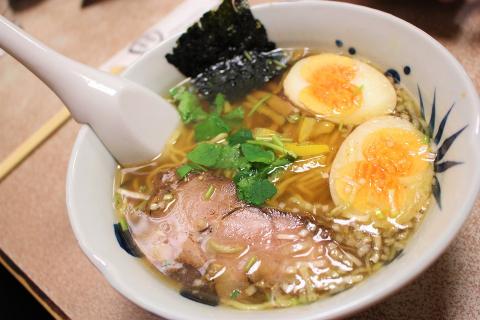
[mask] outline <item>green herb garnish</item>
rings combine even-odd
[[[241,144],[249,140],[253,140],[253,134],[251,130],[242,128],[227,138],[228,143],[231,145]]]
[[[211,169],[226,169],[234,175],[233,179],[236,185],[238,198],[252,205],[262,205],[277,193],[273,182],[278,179],[278,175],[295,158],[295,154],[287,150],[280,135],[273,130],[267,140],[256,140],[251,130],[242,128],[231,134],[231,126],[236,129],[242,124],[245,115],[242,107],[237,107],[224,115],[224,109],[226,102],[224,94],[217,94],[211,106],[204,106],[210,113],[205,112],[197,96],[186,87],[176,87],[169,92],[177,103],[182,119],[185,123],[194,123],[195,140],[201,142],[194,149],[187,153],[188,162],[176,169],[177,175],[182,179],[186,177],[191,173],[205,171]],[[258,101],[250,113],[251,115],[272,95],[267,95]],[[211,187],[204,193],[204,198],[209,199],[214,191]],[[228,144],[224,143],[225,137]]]
[[[257,101],[248,114],[248,117],[251,117],[258,109],[259,108],[273,95],[271,94],[267,94],[269,95],[266,95],[259,100]]]
[[[206,200],[210,200],[214,193],[216,189],[213,185],[210,185],[208,189],[203,196],[204,199]]]
[[[230,128],[220,116],[216,114],[210,114],[205,120],[197,124],[194,129],[195,131],[195,141],[202,141],[209,140],[221,133],[226,133],[230,131]]]
[[[429,144],[430,142],[430,137],[428,135],[424,135],[423,138],[424,145],[425,144]]]
[[[259,146],[250,144],[237,144],[233,146],[217,144],[201,143],[195,147],[192,151],[187,154],[187,158],[194,164],[204,166],[210,169],[234,169],[236,173],[233,179],[237,187],[237,194],[240,199],[250,204],[257,205],[261,205],[276,194],[276,189],[269,177],[284,169],[293,159],[286,157],[276,159],[274,153]],[[176,170],[182,178],[191,171],[187,164]]]
[[[244,118],[244,110],[242,107],[238,107],[228,113],[227,113],[222,117],[226,120],[243,120]]]
[[[223,145],[221,147],[221,154],[217,162],[214,167],[220,169],[236,169],[240,170],[249,169],[251,165],[247,159],[241,155],[240,150],[240,145],[231,146]]]
[[[189,173],[206,171],[206,169],[200,165],[193,163],[188,163],[181,166],[176,170],[177,174],[180,178],[181,179],[185,178]]]
[[[232,291],[230,295],[230,299],[235,299],[240,295],[241,291],[237,289],[236,289],[232,290]]]
[[[213,167],[217,162],[220,156],[221,152],[221,145],[204,143],[200,143],[192,151],[187,154],[187,158],[191,161],[197,164],[208,167]]]
[[[292,113],[294,114],[290,114],[287,118],[287,121],[291,123],[295,123],[298,122],[301,118],[300,114],[296,113]]]
[[[215,108],[213,112],[217,115],[221,115],[222,114],[225,103],[225,97],[222,93],[218,93],[215,98],[213,103]]]
[[[118,210],[120,210],[123,206],[123,199],[121,195],[117,192],[116,191],[113,198],[114,200],[114,208]]]
[[[279,158],[269,165],[264,167],[259,170],[259,174],[262,176],[269,177],[276,173],[285,169],[289,164],[293,162],[293,158],[284,157],[286,158]]]
[[[275,156],[273,152],[269,150],[266,150],[259,146],[245,143],[241,145],[241,148],[242,152],[248,161],[253,162],[257,162],[261,163],[270,164],[275,160]]]
[[[178,102],[178,110],[181,118],[184,123],[189,123],[193,121],[197,121],[202,120],[207,118],[207,113],[203,110],[197,97],[195,94],[190,92],[183,87],[179,87],[181,88],[176,88],[171,91],[172,97],[174,101]]]
[[[258,258],[256,256],[252,256],[248,261],[245,266],[244,269],[245,272],[248,272],[253,265],[257,262]]]
[[[177,174],[180,178],[181,179],[185,178],[188,174],[194,170],[194,168],[188,164],[184,164],[176,170]]]
[[[273,135],[271,139],[273,143],[280,147],[284,148],[284,145],[280,138],[279,139],[278,135]]]
[[[255,176],[253,177],[248,177],[240,180],[237,185],[237,194],[239,199],[251,204],[256,205],[263,205],[265,201],[269,199],[275,195],[277,191],[276,187],[267,179],[262,179]]]
[[[119,221],[121,228],[123,231],[127,231],[128,229],[128,225],[126,219],[124,215],[121,215],[119,219]]]
[[[289,151],[284,147],[283,147],[271,142],[255,140],[248,140],[247,143],[255,145],[258,145],[266,147],[279,152],[283,154],[287,154],[294,158],[298,157],[296,155],[296,154],[290,151]]]
[[[250,167],[250,165],[246,159],[240,154],[240,145],[232,146],[216,144],[203,143],[196,146],[192,151],[187,154],[187,158],[194,163],[200,165],[213,169],[246,169]]]

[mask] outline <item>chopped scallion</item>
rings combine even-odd
[[[295,123],[299,121],[301,117],[300,118],[300,114],[296,113],[292,113],[294,114],[290,114],[287,118],[287,121],[291,123]]]
[[[281,147],[275,144],[270,142],[253,140],[248,140],[247,143],[263,146],[282,153],[287,154],[293,157],[293,158],[297,158],[297,155],[283,147]]]
[[[216,189],[213,185],[210,185],[208,189],[205,193],[203,197],[206,200],[210,200],[214,193]]]
[[[241,293],[239,289],[235,289],[231,292],[230,297],[232,299],[236,299],[240,294]]]
[[[425,144],[429,144],[430,143],[430,139],[428,135],[424,135],[423,137],[423,141]]]
[[[119,221],[121,228],[123,231],[127,231],[128,229],[128,225],[126,219],[124,215],[122,215],[121,217],[120,215]]]
[[[272,138],[272,142],[277,145],[283,148],[284,146],[283,142],[281,140],[277,135],[273,135]]]
[[[118,193],[116,192],[114,195],[114,208],[118,210],[120,210],[121,209],[123,205],[123,201],[122,196]]]
[[[380,219],[385,219],[385,215],[383,213],[381,209],[376,209],[375,212],[376,217]]]
[[[258,260],[256,256],[254,256],[250,258],[244,268],[244,271],[247,272],[248,272],[253,265],[254,265],[257,260]]]
[[[282,69],[287,67],[286,66],[286,65],[279,61],[275,59],[272,59],[273,63],[278,66],[282,68]]]
[[[257,101],[248,114],[248,117],[251,117],[266,101],[273,95],[271,94],[267,94],[259,100]]]

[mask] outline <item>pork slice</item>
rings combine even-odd
[[[300,268],[309,268],[308,273],[312,273],[311,269],[315,268],[315,264],[320,261],[326,267],[329,263],[325,259],[325,245],[330,242],[329,238],[319,238],[318,235],[322,233],[325,235],[325,231],[295,215],[272,209],[263,209],[252,207],[244,207],[234,212],[220,221],[218,228],[212,234],[209,241],[231,246],[235,245],[244,248],[242,254],[235,256],[228,254],[216,254],[215,262],[227,267],[223,275],[216,280],[217,293],[222,297],[228,297],[229,293],[236,289],[242,292],[253,283],[259,283],[268,288],[291,284],[288,294],[303,289],[296,284]]]
[[[299,268],[324,257],[326,242],[330,241],[327,237],[319,238],[318,233],[326,234],[324,230],[295,215],[276,210],[249,206],[237,199],[235,187],[231,181],[208,173],[190,175],[187,181],[179,181],[174,174],[168,172],[158,175],[156,182],[156,191],[150,199],[144,211],[132,210],[127,212],[126,217],[134,240],[147,259],[162,272],[189,287],[202,286],[206,281],[215,286],[216,292],[221,298],[227,298],[234,289],[242,291],[253,283],[263,283],[267,288],[283,283],[294,283],[296,274]],[[205,194],[210,187],[215,190],[210,198],[206,199]],[[188,276],[184,273],[190,269]]]
[[[236,199],[235,186],[230,181],[209,174],[193,175],[186,181],[181,181],[169,171],[158,176],[155,184],[157,189],[148,202],[146,210],[142,211],[136,210],[127,211],[126,218],[133,238],[141,251],[145,254],[146,258],[156,266],[162,272],[187,264],[195,268],[201,268],[208,259],[201,248],[201,240],[208,233],[212,226],[217,225],[222,216],[226,215],[232,210],[244,205]],[[203,196],[210,187],[214,188],[214,193],[208,200]]]

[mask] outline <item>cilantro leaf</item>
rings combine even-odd
[[[212,114],[207,117],[207,119],[197,124],[194,129],[195,131],[195,141],[203,141],[211,139],[221,133],[225,133],[230,131],[230,128],[218,115]]]
[[[227,138],[228,143],[231,145],[241,144],[253,139],[253,135],[251,130],[242,128]]]
[[[238,107],[223,116],[224,119],[229,120],[243,120],[244,118],[244,110],[242,107]]]
[[[214,166],[215,168],[224,169],[238,169],[242,170],[245,169],[250,168],[250,164],[245,158],[241,156],[240,150],[240,146],[238,145],[235,146],[221,145],[221,153],[219,158],[217,162]]]
[[[242,170],[238,172],[237,173],[233,178],[233,180],[237,186],[239,182],[244,179],[251,177],[254,177],[259,173],[254,169],[250,170]]]
[[[237,196],[242,200],[250,204],[257,205],[262,205],[267,200],[274,196],[277,192],[275,187],[271,181],[283,170],[292,162],[292,159],[288,157],[277,159],[268,165],[261,163],[255,163],[255,166],[245,170],[241,170],[232,178],[237,188]]]
[[[225,146],[221,146],[221,153],[218,162],[214,167],[223,169],[234,168],[236,167],[236,162],[240,157],[241,156],[240,151],[238,147]]]
[[[186,87],[184,86],[176,86],[170,89],[169,88],[169,93],[173,100],[178,101],[179,101],[180,96],[186,89]]]
[[[176,170],[177,174],[180,178],[181,179],[185,178],[190,172],[194,170],[194,168],[188,164],[184,164]]]
[[[201,143],[197,147],[187,154],[187,158],[192,162],[187,164],[195,169],[200,166],[200,170],[203,169],[201,166],[217,169],[232,169],[243,170],[250,169],[251,165],[247,159],[241,155],[240,149],[240,145],[232,146],[215,144]],[[179,174],[186,170],[189,168],[184,168]]]
[[[251,204],[256,205],[261,205],[265,203],[265,201],[269,199],[275,195],[277,191],[276,187],[269,180],[265,179],[259,179],[256,177],[247,177],[239,181],[237,185],[237,195],[239,199]]]
[[[224,107],[225,101],[225,97],[222,93],[218,93],[215,97],[214,102],[214,113],[218,115],[220,115],[222,112]]]
[[[196,95],[184,89],[177,89],[177,91],[173,91],[173,96],[174,100],[179,102],[178,105],[178,110],[181,118],[184,123],[189,123],[193,121],[203,120],[207,117],[207,113],[203,110],[198,99]]]
[[[241,145],[241,149],[243,154],[249,162],[258,162],[268,164],[272,163],[275,159],[275,155],[272,151],[268,150],[264,150],[262,147],[255,145],[245,143]]]
[[[288,164],[292,163],[292,159],[287,157],[283,157],[275,160],[270,165],[266,166],[259,171],[259,174],[265,177],[272,175],[278,172],[279,171],[284,170]]]
[[[193,163],[188,163],[183,165],[176,170],[177,174],[180,178],[181,179],[185,178],[189,173],[196,172],[206,171],[207,170],[203,167],[197,164]]]
[[[210,167],[214,166],[217,162],[220,157],[221,153],[221,146],[216,144],[201,143],[197,145],[194,149],[187,154],[187,158],[191,161],[199,165]]]

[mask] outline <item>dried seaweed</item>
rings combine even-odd
[[[252,90],[261,86],[283,72],[285,66],[278,57],[275,57],[270,54],[255,52],[257,51],[245,51],[245,52],[230,59],[223,60],[209,67],[192,80],[199,93],[208,100],[212,100],[218,93],[222,93],[230,100],[236,100],[241,98],[247,94]]]
[[[209,67],[217,63],[234,57],[241,54],[246,51],[253,50],[260,52],[265,51],[269,51],[275,48],[275,44],[268,40],[267,34],[265,29],[261,22],[255,19],[250,10],[247,1],[243,0],[224,0],[217,10],[213,10],[204,14],[199,21],[193,25],[178,39],[177,44],[172,53],[166,55],[167,61],[172,64],[185,75],[189,77],[194,77]]]

